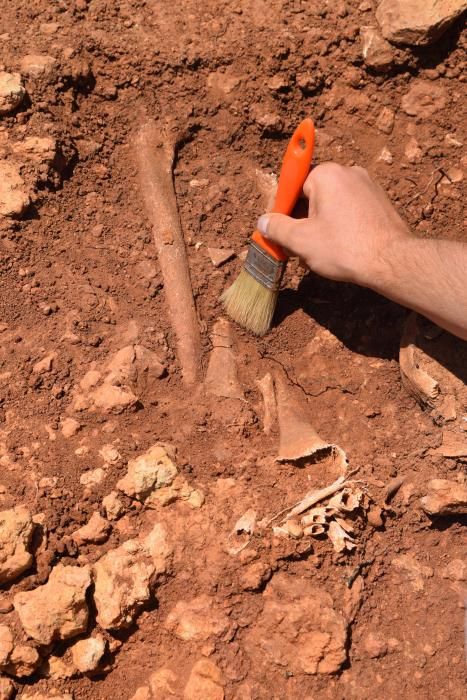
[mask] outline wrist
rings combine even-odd
[[[404,284],[403,279],[406,274],[410,274],[409,267],[410,260],[414,259],[419,241],[404,229],[387,236],[385,242],[373,252],[372,258],[365,271],[363,285],[379,293],[392,296],[397,295],[398,289]]]

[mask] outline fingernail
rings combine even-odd
[[[258,218],[257,228],[263,236],[267,237],[267,231],[269,223],[269,219],[270,217],[266,214],[263,215]]]

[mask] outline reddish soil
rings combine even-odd
[[[0,444],[2,452],[0,510],[22,503],[44,516],[50,539],[34,570],[0,592],[2,602],[45,581],[53,564],[90,561],[146,527],[155,514],[132,505],[106,544],[72,548],[67,537],[87,520],[125,472],[125,463],[159,440],[175,445],[177,466],[190,483],[204,490],[207,503],[195,512],[176,502],[156,514],[169,522],[177,549],[171,574],[156,590],[156,600],[127,632],[112,635],[123,643],[106,671],[94,678],[56,679],[33,676],[16,684],[73,693],[75,699],[129,700],[155,669],[173,669],[183,689],[194,662],[207,655],[222,670],[226,700],[332,698],[463,698],[465,691],[463,586],[442,576],[448,562],[465,556],[465,535],[460,518],[428,518],[418,502],[431,478],[456,479],[466,462],[438,454],[443,429],[402,387],[398,363],[399,343],[407,311],[369,291],[305,275],[294,260],[288,266],[272,332],[260,340],[235,327],[234,346],[246,402],[209,398],[186,389],[181,380],[151,228],[140,195],[132,141],[137,126],[150,116],[182,135],[177,152],[175,187],[203,340],[203,371],[208,364],[211,326],[222,313],[218,296],[241,269],[240,254],[263,204],[254,168],[276,173],[288,138],[301,118],[311,115],[318,129],[316,162],[331,160],[368,167],[417,234],[453,238],[462,236],[464,180],[448,175],[465,167],[461,148],[444,137],[465,143],[465,38],[457,22],[433,48],[397,51],[394,66],[382,76],[364,68],[358,31],[361,24],[374,24],[374,12],[357,9],[372,3],[298,1],[181,2],[0,0],[1,64],[14,72],[25,54],[42,52],[58,59],[55,77],[26,82],[28,102],[0,122],[0,137],[14,142],[30,135],[56,137],[63,156],[60,178],[43,182],[23,219],[1,223]],[[387,483],[401,475],[411,487],[395,494],[379,528],[366,522],[354,553],[335,553],[328,539],[278,542],[255,534],[256,558],[273,572],[327,591],[342,611],[352,576],[360,572],[364,586],[348,640],[348,661],[333,675],[306,675],[266,660],[252,640],[258,625],[264,626],[265,582],[252,592],[241,582],[248,562],[227,554],[227,538],[238,518],[251,506],[265,519],[301,498],[312,486],[321,487],[335,479],[331,458],[297,464],[276,462],[278,434],[263,435],[261,396],[255,381],[279,366],[303,389],[314,428],[324,440],[339,445],[376,504],[382,505]],[[166,376],[141,382],[137,409],[117,416],[70,412],[73,395],[84,374],[136,339],[164,359]],[[181,641],[163,626],[175,604],[206,593],[230,617],[230,632],[211,641]],[[446,107],[418,120],[401,111],[401,99],[418,77],[432,81],[446,94]],[[105,480],[84,496],[80,474],[103,464],[97,452],[109,441],[117,447],[124,460],[106,470]],[[391,561],[406,553],[431,570],[418,587]],[[441,365],[466,351],[461,342],[444,335],[434,350]],[[207,246],[233,248],[237,256],[215,270],[206,251]],[[384,105],[395,111],[395,127],[390,135],[378,131],[375,123]],[[423,152],[419,163],[409,164],[403,150],[414,133]],[[75,436],[64,439],[59,421],[73,414],[83,426]],[[305,349],[327,329],[333,340],[311,358]],[[31,368],[49,352],[58,353],[50,372],[39,375]],[[384,650],[375,657],[367,644],[370,633],[381,639]],[[377,159],[384,145],[393,153],[392,165]],[[296,77],[306,72],[312,79],[307,89],[298,88]],[[58,478],[54,489],[38,485],[45,476]]]

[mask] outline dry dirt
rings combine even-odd
[[[464,235],[465,155],[465,36],[460,18],[431,47],[391,47],[387,66],[379,72],[363,63],[360,26],[376,26],[373,1],[240,0],[236,3],[152,0],[0,0],[0,70],[21,74],[25,92],[19,105],[0,117],[0,155],[21,177],[13,215],[0,215],[0,511],[23,505],[36,517],[31,544],[13,554],[21,559],[17,577],[0,585],[0,624],[10,627],[33,668],[27,671],[10,654],[0,692],[12,681],[19,696],[113,699],[176,698],[204,700],[464,698],[465,504],[431,517],[421,507],[432,479],[446,479],[461,487],[466,450],[444,450],[446,425],[465,446],[465,344],[420,323],[424,357],[440,386],[442,409],[419,405],[400,382],[399,346],[407,311],[369,291],[304,274],[295,261],[289,263],[272,331],[259,341],[235,326],[230,339],[243,398],[223,398],[183,384],[151,228],[140,190],[134,146],[135,131],[150,117],[177,139],[174,182],[202,339],[202,379],[208,364],[214,323],[222,314],[218,296],[239,272],[247,238],[265,203],[260,181],[277,169],[288,138],[301,118],[312,116],[317,128],[316,163],[331,160],[368,167],[417,234],[457,238]],[[321,439],[344,450],[363,499],[355,523],[355,549],[337,553],[328,537],[282,538],[266,523],[276,513],[338,477],[335,448],[295,462],[277,460],[279,437],[276,422],[265,434],[259,381],[268,373],[288,379]],[[130,540],[128,557],[115,579],[123,587],[133,575],[146,577],[154,594],[138,597],[125,627],[114,628],[99,579],[86,589],[95,561]],[[150,504],[130,485],[116,487],[135,458],[162,442],[179,472],[174,493]],[[127,346],[142,348],[125,380],[135,398],[118,414],[90,402],[90,371],[103,371],[118,351]],[[81,568],[86,590],[69,602],[72,620],[47,630],[48,605],[60,607],[62,598],[49,593],[63,566]],[[94,673],[70,668],[70,645],[91,635],[107,650]],[[46,583],[43,624],[32,618],[26,633],[12,604]],[[123,512],[110,522],[92,521],[99,532],[71,537],[97,511],[105,515],[102,499],[115,490]],[[261,522],[240,552],[232,531],[240,516],[252,508]],[[171,541],[163,555],[147,539],[158,522]],[[231,248],[236,255],[215,268],[207,248]],[[13,177],[8,165],[1,177]]]

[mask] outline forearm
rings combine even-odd
[[[376,266],[374,279],[367,285],[381,294],[422,314],[445,329],[467,341],[467,244],[460,242],[408,237],[394,242],[387,251],[383,252],[380,264]]]

